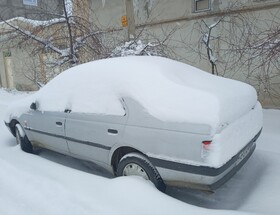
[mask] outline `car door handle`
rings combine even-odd
[[[56,125],[61,126],[62,126],[62,122],[56,122]]]
[[[118,130],[112,129],[108,129],[108,133],[113,134],[118,134]]]

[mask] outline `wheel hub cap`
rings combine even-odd
[[[126,176],[130,176],[132,175],[139,176],[147,180],[149,180],[149,178],[146,172],[142,167],[137,164],[133,163],[131,163],[126,165],[123,171],[123,175]]]

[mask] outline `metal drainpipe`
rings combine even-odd
[[[126,5],[126,12],[128,23],[128,41],[135,38],[136,34],[135,33],[135,28],[136,30],[135,24],[134,11],[133,0],[127,0],[125,1]]]

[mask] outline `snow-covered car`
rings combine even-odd
[[[182,186],[210,190],[217,188],[226,181],[246,162],[253,152],[262,127],[262,108],[257,99],[256,91],[249,85],[237,81],[215,76],[183,63],[160,57],[146,57],[128,57],[100,60],[80,65],[65,71],[59,75],[37,92],[26,98],[11,105],[5,119],[5,123],[25,152],[32,152],[34,147],[44,147],[65,154],[82,159],[92,161],[111,171],[115,176],[123,176],[136,175],[152,181],[158,189],[164,190],[165,185]]]

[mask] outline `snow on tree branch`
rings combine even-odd
[[[143,43],[141,40],[136,41],[132,40],[133,41],[126,42],[122,45],[116,47],[112,52],[110,56],[111,57],[127,56],[136,55],[146,55],[150,56],[154,55],[158,55],[160,56],[161,54],[157,48],[158,47],[160,46],[160,43],[156,42]]]
[[[69,17],[73,16],[73,1],[71,0],[65,0],[65,5],[67,16]]]
[[[49,20],[45,21],[37,20],[28,19],[23,17],[16,17],[8,20],[2,21],[1,20],[0,24],[1,25],[12,23],[20,23],[18,22],[24,23],[30,25],[34,27],[42,26],[47,27],[52,25],[61,23],[65,23],[65,18],[56,18]],[[1,16],[0,18],[1,19]]]
[[[212,35],[211,34],[213,29],[218,26],[218,25],[224,18],[223,16],[222,18],[218,18],[220,19],[216,22],[210,25],[208,25],[203,19],[202,21],[206,27],[207,28],[207,32],[202,34],[202,41],[203,43],[206,47],[207,52],[207,56],[212,68],[212,74],[218,74],[217,70],[216,63],[218,59],[214,56],[213,51],[212,47],[211,49],[211,43],[210,45]]]
[[[53,45],[50,41],[35,35],[30,31],[24,29],[12,24],[9,22],[4,21],[8,26],[19,32],[24,36],[32,39],[36,41],[42,45],[46,48],[48,48],[61,55],[65,55],[65,52],[62,50]]]

